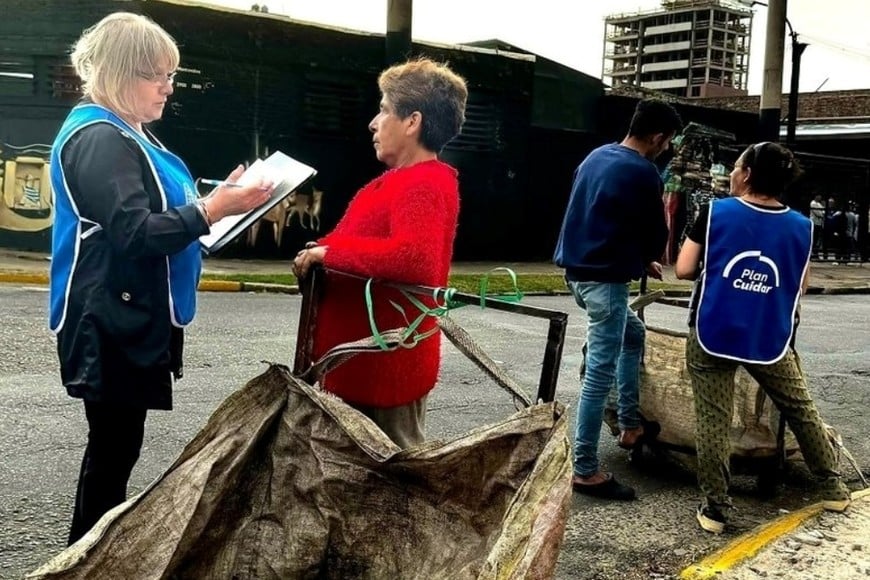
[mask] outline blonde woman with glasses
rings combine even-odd
[[[166,149],[147,129],[147,124],[160,119],[173,92],[173,80],[181,56],[172,38],[148,17],[127,13],[113,13],[85,31],[75,45],[70,59],[82,83],[83,100],[70,112],[54,142],[51,154],[51,180],[56,199],[50,278],[50,328],[56,334],[62,381],[69,395],[83,400],[89,431],[80,473],[69,543],[77,541],[107,511],[125,500],[128,480],[141,450],[147,410],[172,408],[172,381],[182,376],[183,327],[194,318],[201,265],[198,237],[209,232],[211,224],[225,216],[242,213],[266,201],[272,186],[263,182],[245,187],[219,187],[205,200],[196,200],[192,176],[181,159]],[[240,166],[228,176],[228,182],[237,179],[244,169]]]

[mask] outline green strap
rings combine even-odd
[[[516,273],[511,269],[506,267],[498,267],[492,269],[481,278],[480,285],[480,304],[481,308],[485,308],[485,303],[487,298],[499,300],[507,302],[520,302],[523,297],[523,293],[518,289]],[[504,271],[508,273],[511,279],[513,287],[513,293],[508,293],[496,294],[487,296],[489,278],[491,274],[498,271]]]
[[[409,318],[403,307],[394,301],[389,302],[402,316],[407,324],[406,330],[402,333],[400,347],[410,348],[440,331],[438,326],[421,334],[417,329],[427,317],[437,318],[447,316],[450,311],[467,305],[454,301],[453,296],[458,291],[454,288],[437,287],[433,289],[432,298],[435,303],[434,307],[430,308],[415,296],[406,290],[399,290],[402,294],[420,313],[412,322]],[[491,270],[481,279],[480,288],[480,306],[485,309],[486,299],[495,299],[510,302],[520,302],[524,296],[517,286],[516,274],[510,269],[505,267],[499,267]],[[376,345],[383,350],[390,350],[378,328],[374,318],[374,308],[372,294],[372,284],[375,279],[368,279],[365,286],[365,300],[369,324],[372,334],[372,338]],[[501,270],[508,272],[511,277],[514,289],[513,293],[487,296],[488,279],[491,273]]]
[[[371,292],[371,287],[373,280],[371,278],[367,280],[365,287],[365,298],[369,322],[370,328],[372,332],[372,337],[377,346],[383,350],[388,350],[388,346],[384,340],[381,334],[378,330],[374,319],[373,304]]]

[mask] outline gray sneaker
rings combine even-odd
[[[719,534],[723,532],[726,522],[726,518],[720,510],[714,507],[700,505],[697,510],[696,514],[696,518],[702,529],[710,533]]]
[[[851,493],[847,486],[839,478],[833,479],[833,478],[825,482],[823,487],[826,488],[823,494],[822,505],[825,510],[840,513],[844,512],[851,505]]]
[[[838,499],[823,499],[822,504],[824,510],[834,512],[840,513],[845,512],[852,502],[851,497],[846,498]]]

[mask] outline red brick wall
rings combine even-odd
[[[859,90],[836,91],[807,94],[800,94],[798,100],[798,118],[803,120],[818,119],[838,119],[864,117],[870,117],[870,88]],[[739,97],[718,97],[694,99],[694,103],[700,106],[750,112],[758,112],[761,97],[756,95]],[[784,113],[788,110],[788,94],[783,94],[781,108]]]

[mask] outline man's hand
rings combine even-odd
[[[313,246],[300,251],[294,260],[292,269],[294,274],[300,279],[304,278],[307,274],[310,268],[314,265],[323,262],[328,246]]]
[[[662,265],[659,263],[654,261],[649,263],[646,267],[646,271],[649,277],[653,278],[657,280],[662,280]]]

